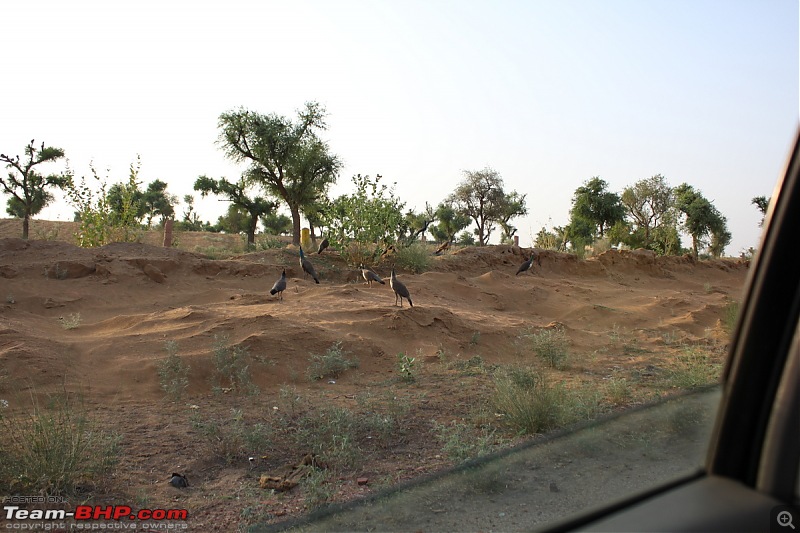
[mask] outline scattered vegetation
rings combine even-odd
[[[336,378],[348,369],[358,367],[358,362],[356,358],[351,359],[347,357],[349,352],[345,352],[342,348],[342,343],[338,340],[323,354],[310,354],[311,363],[307,371],[308,380],[315,381],[327,378]]]
[[[214,336],[213,359],[216,371],[216,381],[214,389],[217,393],[222,392],[228,388],[250,395],[258,394],[258,387],[252,382],[250,368],[248,361],[249,355],[247,348],[240,345],[230,346],[228,336]]]
[[[568,388],[564,382],[554,382],[551,375],[526,367],[509,367],[496,372],[494,378],[495,389],[492,401],[495,410],[502,415],[505,423],[520,434],[532,434],[546,432],[582,420],[592,419],[601,412],[601,399],[598,393],[589,390]]]
[[[568,350],[569,342],[566,333],[562,327],[554,327],[533,332],[529,331],[520,335],[520,341],[523,345],[527,345],[540,357],[544,360],[552,367],[559,370],[566,367],[568,358]]]
[[[409,245],[398,248],[394,257],[397,267],[410,271],[415,274],[419,274],[426,271],[430,268],[431,258],[431,252],[427,245],[420,242],[416,242]]]
[[[211,446],[211,450],[215,457],[230,465],[238,464],[242,465],[247,463],[248,457],[262,454],[269,449],[273,431],[270,426],[262,422],[248,422],[245,418],[242,409],[231,408],[229,416],[223,420],[205,419],[195,411],[190,419],[192,427],[200,433]]]
[[[0,485],[17,494],[69,495],[88,485],[103,485],[105,478],[117,461],[118,436],[105,430],[89,416],[87,410],[65,395],[50,398],[47,407],[41,406],[35,396],[31,394],[32,406],[28,413],[14,412],[8,408],[0,409],[0,426],[3,436],[3,445],[0,449]]]
[[[175,401],[180,400],[183,393],[187,388],[189,384],[188,374],[190,369],[188,364],[186,364],[178,354],[178,345],[176,341],[169,340],[165,344],[165,349],[168,355],[158,363],[158,370],[159,382],[162,389],[169,397]]]
[[[418,370],[418,366],[416,363],[416,358],[407,355],[401,352],[397,354],[397,369],[404,382],[415,382]]]
[[[720,378],[722,367],[722,361],[707,350],[697,346],[685,346],[680,354],[675,357],[674,362],[665,372],[661,381],[661,386],[668,389],[690,390],[717,383]]]
[[[731,300],[726,303],[723,309],[722,324],[724,329],[728,334],[732,333],[737,321],[739,312],[739,301]]]
[[[497,434],[496,430],[488,426],[482,426],[476,429],[462,422],[454,421],[448,425],[438,423],[434,421],[433,426],[435,434],[442,444],[442,451],[451,459],[458,463],[477,457],[491,453],[502,440]]]
[[[80,313],[72,313],[65,317],[59,317],[63,328],[69,330],[77,328],[81,323],[82,318]]]

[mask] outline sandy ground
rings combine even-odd
[[[190,420],[196,412],[230,419],[231,408],[240,409],[247,419],[266,420],[276,412],[282,390],[289,386],[312,405],[353,406],[362,393],[393,394],[410,404],[408,426],[401,436],[373,451],[355,471],[341,473],[329,499],[341,502],[452,465],[431,436],[431,421],[466,420],[491,383],[487,373],[463,373],[469,361],[480,361],[481,367],[535,363],[536,356],[520,347],[520,335],[545,328],[564,328],[570,341],[570,364],[558,375],[568,383],[602,382],[618,375],[645,389],[648,377],[667,367],[681,346],[712,346],[722,355],[726,336],[720,320],[726,304],[739,299],[749,265],[739,260],[694,261],[686,257],[658,257],[646,251],[610,251],[582,262],[566,254],[541,250],[542,263],[521,276],[513,275],[529,251],[507,246],[461,249],[433,258],[430,270],[419,275],[398,271],[413,297],[414,306],[396,307],[389,284],[368,286],[334,251],[311,255],[322,283],[303,278],[296,248],[258,251],[217,261],[190,250],[221,236],[178,234],[180,249],[122,242],[86,250],[59,240],[15,239],[19,221],[0,220],[0,271],[0,399],[30,392],[41,396],[65,390],[79,395],[104,424],[120,432],[123,457],[110,484],[87,493],[87,500],[190,508],[193,529],[228,531],[256,521],[275,522],[307,512],[301,487],[279,497],[258,488],[258,476],[303,456],[307,449],[248,450],[258,461],[221,462]],[[253,383],[261,390],[257,397],[214,393],[212,346],[220,337],[248,352]],[[167,341],[177,341],[181,358],[190,365],[188,392],[180,403],[166,400],[156,371]],[[310,354],[322,354],[336,341],[360,363],[334,380],[308,381],[305,376]],[[400,381],[396,355],[401,352],[417,358],[419,375],[412,385]],[[70,230],[63,224],[50,230],[43,224],[32,228],[31,237],[67,240]],[[172,471],[185,472],[192,482],[190,490],[178,491],[165,483]],[[285,267],[289,284],[282,301],[267,292]],[[373,268],[388,280],[391,257]],[[508,445],[521,441],[509,436]]]

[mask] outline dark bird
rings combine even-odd
[[[434,255],[440,255],[449,248],[450,244],[450,241],[446,241],[438,247],[434,253]]]
[[[363,276],[369,286],[371,286],[372,282],[375,281],[385,286],[385,282],[374,272],[370,269],[366,268],[363,264],[360,264],[359,267],[361,270]]]
[[[329,242],[327,238],[326,238],[322,240],[323,241],[319,244],[318,253],[319,254],[320,254],[329,246]]]
[[[168,483],[177,488],[185,488],[189,486],[188,479],[184,476],[178,473],[172,473],[172,476]]]
[[[521,264],[516,274],[514,275],[519,275],[519,274],[529,270],[535,260],[541,268],[541,260],[539,254],[534,250],[532,249],[530,257],[528,260]]]
[[[400,302],[400,306],[402,307],[403,298],[407,299],[411,307],[413,307],[413,303],[410,297],[409,291],[403,283],[398,280],[396,276],[395,270],[396,269],[392,268],[390,280],[390,286],[395,293],[396,297],[395,304],[396,307],[398,298],[399,298]]]
[[[280,298],[282,301],[282,294],[286,287],[287,286],[285,269],[284,268],[280,279],[275,282],[270,291],[270,294],[274,296],[276,293],[280,293]]]
[[[315,282],[319,284],[318,276],[316,272],[312,263],[305,257],[302,247],[299,248],[300,256],[300,263],[301,267],[304,272],[304,277],[307,277],[307,275],[311,275]]]

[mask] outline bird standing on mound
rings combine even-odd
[[[392,268],[390,280],[390,286],[395,293],[396,297],[395,304],[396,307],[398,298],[399,298],[401,308],[403,305],[403,298],[407,299],[411,307],[413,307],[413,303],[410,297],[409,291],[403,283],[397,280],[396,273],[394,268]]]
[[[326,238],[321,241],[321,242],[318,249],[318,254],[320,254],[329,246],[329,242],[327,238]]]
[[[530,258],[522,264],[520,266],[516,274],[514,275],[519,275],[519,274],[529,270],[535,260],[541,268],[541,260],[538,253],[533,249],[531,252]]]
[[[280,279],[275,282],[271,290],[270,289],[270,294],[274,296],[276,293],[280,293],[280,300],[282,300],[282,294],[286,287],[287,286],[285,269],[284,268]]]
[[[370,269],[366,268],[363,263],[358,266],[361,270],[363,276],[369,286],[371,286],[373,281],[375,281],[385,286],[385,282],[374,272]]]
[[[307,277],[307,275],[311,275],[315,282],[319,284],[318,276],[315,270],[313,265],[305,256],[301,245],[299,249],[300,257],[300,263],[301,267],[305,274],[304,277]]]

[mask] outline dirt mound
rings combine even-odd
[[[298,396],[315,394],[324,405],[352,406],[386,396],[395,410],[412,401],[411,427],[385,457],[371,459],[365,472],[403,480],[447,464],[430,433],[430,421],[463,420],[497,365],[541,365],[531,346],[531,334],[544,330],[563,332],[571,363],[557,375],[566,383],[591,381],[601,388],[610,376],[627,375],[631,381],[652,379],[684,347],[724,344],[722,321],[730,302],[739,300],[748,266],[746,262],[726,260],[696,262],[686,257],[658,257],[644,251],[610,251],[583,262],[568,254],[537,249],[542,264],[515,275],[532,250],[508,246],[470,247],[431,257],[431,269],[419,275],[397,268],[415,304],[398,307],[389,284],[371,286],[334,250],[311,256],[322,283],[303,278],[297,251],[292,246],[214,259],[206,253],[142,244],[121,243],[85,250],[65,242],[0,238],[0,400],[31,392],[40,396],[64,390],[77,392],[125,434],[126,461],[118,475],[134,494],[146,494],[161,506],[177,505],[154,472],[187,471],[193,484],[186,497],[199,523],[238,520],[241,510],[190,491],[224,493],[235,483],[256,483],[238,470],[210,462],[203,453],[202,429],[191,415],[207,415],[214,403],[222,420],[240,412],[245,401],[234,391],[221,399],[213,391],[226,386],[215,357],[221,349],[242,354],[253,382],[260,390],[255,410],[269,417],[289,388]],[[183,402],[169,405],[159,382],[158,367],[172,345],[189,368],[189,387]],[[307,377],[313,358],[334,349],[358,366],[334,377],[312,382]],[[405,385],[398,362],[403,355],[421,373],[420,386]],[[264,460],[265,472],[310,451],[294,449]],[[284,268],[288,279],[282,300],[268,292]],[[375,264],[374,271],[388,279],[390,262]],[[175,448],[162,435],[184,439],[186,431],[192,435]],[[195,236],[200,250],[211,245]],[[300,513],[300,503],[285,513]],[[260,506],[258,494],[249,503]]]

